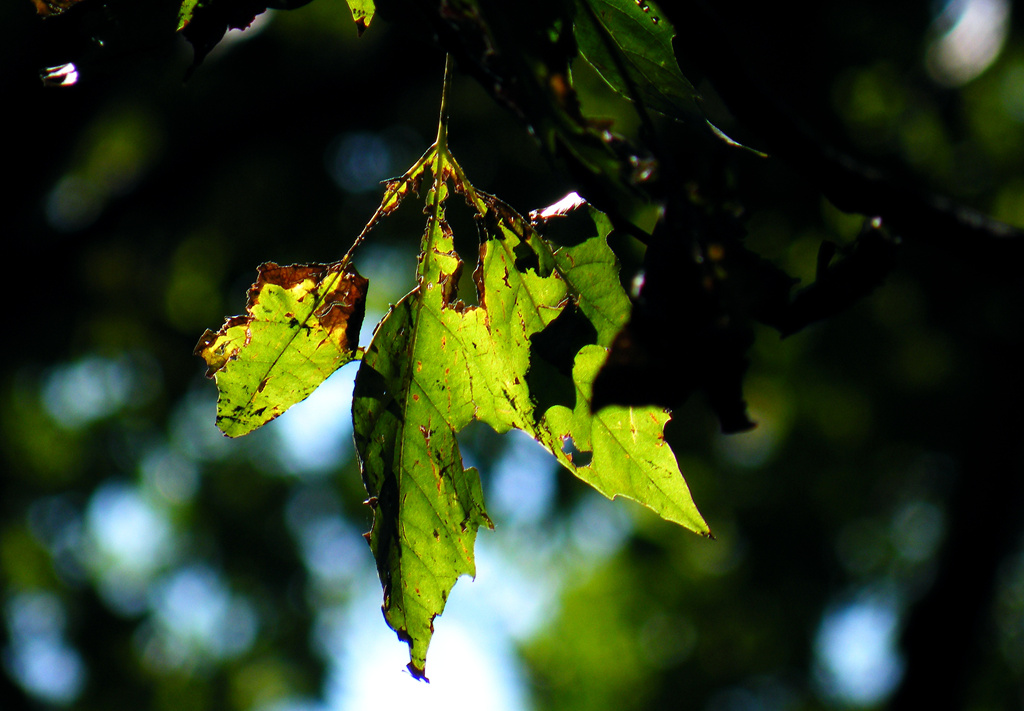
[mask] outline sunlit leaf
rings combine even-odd
[[[183,1],[179,10],[177,30],[181,31],[191,20],[197,8],[200,4],[200,0],[183,0]]]
[[[528,431],[533,425],[533,401],[526,378],[530,363],[530,339],[555,319],[565,306],[568,292],[566,283],[554,270],[554,262],[550,251],[522,218],[496,198],[471,190],[484,225],[488,226],[487,239],[481,248],[480,262],[475,275],[481,307],[467,310],[457,320],[448,318],[453,340],[459,341],[467,359],[475,417],[502,433],[516,427]]]
[[[592,383],[608,354],[604,346],[586,346],[576,355],[573,378],[577,394],[575,409],[553,406],[542,417],[535,409],[535,396],[527,391],[526,376],[529,366],[529,340],[570,304],[558,300],[559,294],[574,292],[578,307],[594,325],[601,345],[609,345],[629,317],[629,301],[618,279],[618,265],[606,241],[611,228],[604,215],[594,212],[598,235],[576,246],[562,249],[553,256],[559,270],[544,278],[531,269],[519,270],[513,257],[533,236],[508,228],[523,224],[499,204],[491,209],[501,230],[483,246],[481,304],[486,306],[489,340],[477,328],[470,339],[475,357],[469,360],[474,401],[478,406],[476,417],[502,432],[514,426],[531,434],[570,471],[609,498],[623,496],[638,502],[667,519],[705,536],[710,530],[697,510],[670,447],[663,440],[663,429],[670,415],[659,407],[605,408],[596,413],[591,410]],[[574,448],[590,461],[584,466],[562,450],[571,436]],[[547,245],[534,242],[542,251]]]
[[[708,533],[661,432],[669,414],[656,408],[614,408],[595,414],[590,412],[590,387],[608,351],[596,344],[580,351],[574,373],[576,407],[552,406],[542,419],[529,383],[532,341],[567,308],[580,308],[606,345],[629,316],[629,303],[618,279],[618,267],[606,241],[610,226],[602,214],[594,212],[598,235],[581,244],[554,254],[526,220],[499,199],[474,189],[446,148],[436,146],[396,184],[413,186],[428,167],[434,178],[427,196],[427,219],[418,272],[418,286],[386,315],[364,357],[356,380],[353,414],[356,445],[374,519],[369,538],[384,591],[384,614],[389,624],[410,647],[410,672],[422,678],[435,617],[443,612],[448,594],[460,576],[475,574],[473,550],[477,528],[492,525],[486,514],[477,471],[463,467],[455,434],[475,418],[502,432],[517,428],[532,435],[572,472],[609,497],[626,496],[699,533]],[[450,190],[462,195],[474,210],[483,240],[474,277],[480,306],[466,306],[455,298],[462,262],[456,251],[444,206]],[[562,451],[571,437],[578,452],[589,453],[588,464]]]
[[[50,88],[72,86],[78,82],[79,74],[77,67],[74,63],[67,63],[50,67],[45,67],[40,73],[40,77],[44,86]]]
[[[699,533],[708,534],[662,433],[669,414],[655,408],[613,408],[591,413],[590,391],[611,340],[629,316],[629,302],[619,282],[617,262],[606,241],[611,225],[597,210],[592,212],[596,235],[556,254],[525,219],[500,200],[473,188],[446,147],[435,145],[403,177],[388,182],[381,204],[366,229],[396,209],[431,174],[416,288],[392,308],[378,327],[357,374],[353,403],[354,434],[363,479],[374,515],[368,538],[383,588],[385,619],[410,649],[409,669],[415,677],[426,678],[426,658],[434,624],[459,576],[475,574],[474,545],[479,526],[490,527],[477,470],[464,468],[456,434],[475,418],[502,432],[517,428],[529,433],[568,469],[609,497],[626,496]],[[346,333],[360,321],[366,282],[344,263],[311,267],[264,266],[250,293],[248,314],[230,319],[218,333],[206,332],[198,347],[221,391],[217,422],[228,435],[245,434],[303,398],[336,369],[356,356]],[[555,405],[540,413],[530,383],[532,342],[567,309],[577,309],[591,322],[598,345],[584,347],[576,356],[570,387],[576,389],[575,407]],[[482,241],[474,277],[480,306],[466,306],[456,297],[462,263],[445,215],[445,202],[454,190],[475,210]],[[563,450],[570,438],[578,460]]]
[[[218,332],[206,331],[194,352],[208,363],[207,375],[216,379],[219,391],[217,424],[224,433],[232,437],[245,434],[266,423],[309,395],[333,372],[356,357],[357,339],[363,316],[367,282],[346,262],[324,265],[284,266],[268,263],[259,268],[257,280],[249,290],[246,314],[230,318]]]
[[[663,436],[663,430],[670,417],[666,411],[656,407],[606,407],[595,413],[590,410],[592,384],[607,356],[607,349],[597,346],[587,346],[577,354],[573,376],[578,395],[574,411],[562,406],[554,406],[545,413],[544,426],[559,437],[571,437],[576,450],[593,455],[587,466],[578,466],[568,454],[557,453],[562,461],[574,474],[609,498],[621,496],[637,501],[662,517],[703,535],[710,535],[710,530],[696,508],[673,453]]]
[[[575,246],[560,249],[554,256],[561,274],[569,281],[573,290],[577,295],[578,307],[597,329],[597,344],[604,346],[609,346],[628,319],[631,307],[628,297],[619,284],[619,265],[614,253],[608,245],[607,238],[611,231],[611,225],[606,216],[596,210],[589,208],[598,230],[598,235]]]
[[[450,164],[446,153],[434,150],[405,177],[412,183],[429,164],[435,180],[427,197],[428,217],[416,288],[391,310],[379,326],[357,373],[353,404],[354,433],[364,481],[375,516],[368,538],[384,591],[384,612],[387,622],[410,647],[410,673],[424,679],[426,656],[435,617],[443,612],[448,594],[461,575],[475,575],[473,548],[479,525],[491,526],[485,511],[477,471],[463,468],[455,432],[471,420],[473,411],[465,352],[456,341],[449,343],[446,313],[458,314],[453,298],[461,263],[453,249],[450,229],[443,215]]]
[[[384,591],[383,609],[387,622],[410,647],[410,672],[422,679],[425,675],[426,656],[435,617],[443,612],[449,592],[461,575],[475,575],[473,549],[478,528],[489,525],[477,470],[463,468],[452,420],[471,417],[471,403],[466,396],[465,372],[447,366],[450,354],[438,349],[438,324],[416,291],[397,305],[381,324],[357,374],[353,405],[354,430],[364,482],[375,517],[368,537]]]
[[[369,26],[373,18],[375,11],[375,7],[374,0],[346,0],[357,28],[357,32],[361,35]]]

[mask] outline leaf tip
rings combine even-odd
[[[427,683],[431,682],[430,681],[425,674],[425,665],[417,665],[414,661],[410,661],[407,668],[414,679]]]
[[[552,218],[564,216],[586,204],[586,200],[574,191],[569,193],[556,202],[549,206],[531,211],[528,216],[533,225],[546,222]]]

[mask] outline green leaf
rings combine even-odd
[[[259,266],[257,280],[249,290],[246,314],[229,318],[218,332],[206,330],[194,352],[208,364],[207,376],[215,378],[219,389],[217,424],[226,435],[234,437],[246,434],[269,421],[309,395],[334,371],[357,357],[356,343],[363,316],[367,281],[346,261],[329,264],[282,266],[270,263]]]
[[[427,196],[428,219],[422,247],[417,288],[392,309],[379,326],[357,373],[353,404],[354,433],[363,479],[375,517],[368,538],[384,591],[384,618],[410,649],[409,671],[418,678],[425,678],[426,653],[433,630],[433,619],[443,611],[448,594],[461,575],[475,575],[473,548],[478,527],[489,526],[477,471],[464,469],[454,433],[474,417],[465,349],[454,339],[449,340],[452,320],[459,321],[459,307],[454,300],[461,263],[453,247],[451,230],[443,215],[452,161],[447,152],[433,148],[405,177],[406,185],[418,180],[426,166],[433,172],[434,182]]]
[[[677,120],[698,117],[716,137],[734,147],[746,150],[760,157],[767,157],[765,153],[733,139],[706,117],[698,93],[679,68],[672,44],[676,32],[673,26],[661,16],[657,6],[643,0],[578,0],[578,9],[574,25],[575,36],[582,55],[614,90],[631,101],[640,101],[647,107]]]
[[[561,275],[566,279],[577,296],[578,307],[594,326],[597,332],[597,344],[607,347],[611,345],[615,337],[628,320],[631,308],[628,297],[619,284],[619,266],[617,258],[606,241],[612,227],[606,216],[593,208],[587,207],[599,234],[575,246],[559,249],[554,255]]]
[[[590,464],[580,466],[559,449],[556,453],[560,461],[578,477],[609,498],[623,496],[640,503],[667,520],[675,522],[702,535],[710,535],[710,529],[696,508],[670,446],[664,441],[663,430],[671,415],[658,407],[607,407],[594,414],[590,407],[593,382],[607,357],[607,349],[597,346],[587,346],[577,354],[572,376],[578,393],[574,411],[559,405],[548,408],[541,426],[559,439],[571,437],[576,450],[593,455]]]
[[[655,408],[590,411],[590,386],[607,352],[602,346],[589,346],[578,353],[574,376],[577,395],[575,410],[555,405],[541,418],[529,385],[531,338],[551,324],[565,308],[580,308],[594,323],[602,343],[609,343],[629,315],[629,302],[619,282],[617,264],[606,240],[611,227],[601,213],[592,212],[599,234],[584,243],[555,253],[520,215],[499,199],[475,189],[440,140],[404,177],[389,184],[389,193],[404,185],[406,194],[428,168],[434,177],[426,199],[427,222],[418,271],[418,285],[383,319],[364,357],[356,379],[353,414],[356,448],[375,521],[368,536],[383,587],[385,619],[410,649],[410,672],[422,679],[435,618],[443,612],[449,592],[461,575],[475,575],[473,548],[480,525],[490,527],[476,470],[464,469],[455,434],[475,418],[503,433],[515,427],[531,434],[565,466],[607,496],[624,495],[697,532],[708,533],[661,432],[669,414]],[[483,239],[474,276],[480,306],[466,306],[455,298],[462,264],[445,215],[445,203],[451,190],[463,196],[474,211]],[[587,466],[561,451],[571,436],[578,450],[593,453]],[[382,207],[399,199],[386,195]]]
[[[579,4],[575,22],[575,34],[581,52],[611,87],[630,100],[640,99],[647,107],[677,119],[701,115],[695,102],[697,92],[679,68],[672,46],[675,31],[671,24],[661,16],[653,4],[631,0],[578,0]]]
[[[529,431],[533,424],[533,403],[526,376],[530,363],[530,338],[542,330],[557,317],[566,304],[567,284],[553,269],[554,263],[550,250],[528,224],[509,207],[496,198],[474,190],[464,182],[458,187],[468,192],[478,211],[478,219],[485,227],[487,239],[481,248],[480,262],[475,275],[481,307],[461,313],[458,320],[447,318],[452,337],[459,342],[466,353],[475,418],[487,423],[500,433],[516,428]]]
[[[596,236],[555,253],[526,220],[499,199],[475,189],[445,147],[441,130],[438,142],[402,177],[388,182],[380,207],[357,240],[417,189],[428,171],[432,174],[416,286],[379,324],[357,374],[353,403],[354,437],[374,522],[367,535],[383,587],[385,619],[410,649],[409,670],[418,678],[425,678],[427,653],[435,622],[459,576],[475,574],[474,543],[480,526],[490,527],[477,470],[464,468],[455,434],[475,418],[502,432],[516,427],[531,434],[567,468],[607,496],[628,496],[697,532],[708,533],[661,432],[669,415],[655,408],[590,410],[591,385],[606,355],[605,347],[629,316],[629,303],[619,281],[617,262],[606,241],[612,227],[604,216],[593,210]],[[338,367],[359,355],[348,342],[347,331],[361,322],[366,283],[345,261],[330,265],[283,267],[263,265],[250,292],[247,314],[229,319],[219,332],[206,331],[197,348],[219,386],[218,425],[231,437],[247,433],[308,395]],[[593,323],[600,345],[587,346],[577,353],[573,373],[576,407],[552,406],[540,417],[529,383],[532,340],[568,308],[578,309]],[[461,263],[445,213],[445,202],[453,189],[474,209],[483,238],[475,278],[480,306],[467,306],[456,299]],[[571,437],[577,452],[591,453],[590,462],[575,461],[562,448]]]
[[[483,308],[470,313],[487,324],[486,328],[463,329],[457,336],[471,343],[473,355],[469,362],[476,417],[502,432],[514,426],[531,434],[571,472],[609,498],[623,496],[638,502],[667,519],[705,536],[711,532],[696,508],[670,447],[664,442],[663,431],[670,414],[657,407],[630,408],[614,407],[591,412],[592,384],[607,356],[607,348],[596,345],[586,346],[577,354],[572,374],[578,398],[574,410],[554,405],[539,419],[534,399],[526,388],[530,337],[543,329],[569,304],[560,298],[572,287],[578,307],[596,328],[600,343],[609,345],[629,317],[630,303],[619,281],[617,262],[606,241],[612,227],[601,213],[592,212],[599,234],[575,247],[563,249],[553,255],[558,271],[545,278],[532,269],[519,270],[515,253],[528,243],[542,252],[548,248],[506,205],[488,202],[483,223],[495,222],[500,230],[483,247],[481,298]],[[562,450],[569,437],[579,452],[592,455],[590,463],[583,466]]]
[[[179,10],[177,31],[181,31],[190,22],[202,0],[183,0]]]
[[[368,538],[384,591],[383,612],[388,623],[410,647],[410,672],[418,678],[425,678],[426,655],[435,617],[443,612],[449,592],[461,575],[476,575],[473,553],[477,529],[482,525],[489,527],[477,470],[463,468],[452,421],[471,417],[471,403],[466,397],[465,371],[449,366],[448,357],[457,355],[438,350],[440,325],[435,318],[438,312],[425,305],[418,290],[401,301],[382,322],[357,374],[353,404],[354,433],[363,477],[375,519]],[[460,411],[459,404],[470,405],[470,412]]]
[[[357,28],[358,35],[361,35],[369,26],[373,18],[375,11],[375,5],[374,0],[346,0]]]

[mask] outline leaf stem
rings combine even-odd
[[[435,145],[440,153],[447,153],[447,132],[449,115],[448,110],[448,99],[451,82],[453,60],[452,56],[449,52],[446,56],[444,75],[439,116],[438,132]]]
[[[369,233],[382,219],[396,210],[407,194],[416,190],[416,181],[426,166],[434,160],[437,146],[431,146],[403,176],[388,180],[381,203],[364,227],[342,259],[342,263],[347,263],[351,260],[353,252],[364,240]]]
[[[399,178],[388,180],[384,195],[379,207],[360,233],[342,259],[342,263],[346,264],[350,261],[355,250],[382,218],[392,213],[410,191],[415,192],[418,178],[426,166],[430,165],[437,182],[442,162],[455,163],[447,149],[448,101],[452,72],[453,60],[450,54],[446,54],[446,58],[437,137],[435,142],[405,174]],[[461,177],[461,168],[455,167]]]

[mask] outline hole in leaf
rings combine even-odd
[[[526,378],[531,393],[536,400],[536,412],[542,413],[554,405],[562,405],[573,410],[576,403],[576,392],[572,380],[572,370],[576,354],[585,346],[596,342],[597,333],[590,321],[573,306],[568,306],[544,330],[531,336],[530,365]]]
[[[574,304],[565,308],[545,329],[531,337],[531,363],[536,361],[535,356],[542,358],[555,367],[559,373],[570,378],[576,355],[583,347],[597,342],[597,332],[594,326]]]
[[[593,458],[593,453],[588,451],[582,451],[577,448],[571,436],[566,436],[563,441],[562,450],[572,461],[577,467],[584,467],[589,465]]]

